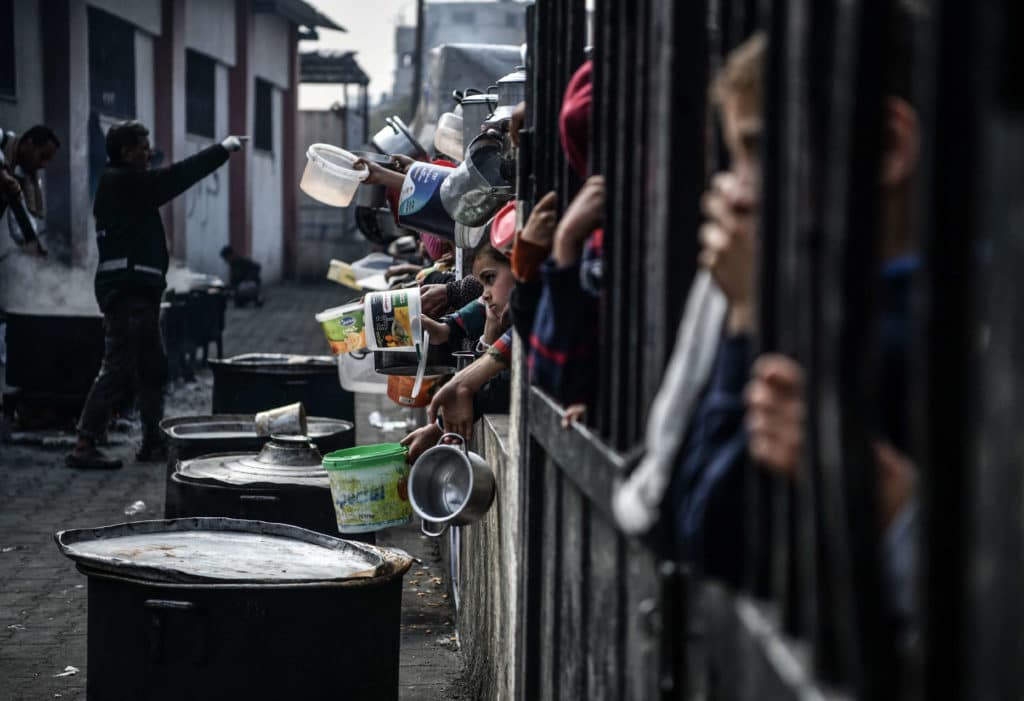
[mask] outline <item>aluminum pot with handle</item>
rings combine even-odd
[[[491,507],[496,493],[495,478],[492,469],[481,456],[468,450],[465,439],[457,433],[445,433],[436,446],[425,451],[412,467],[409,476],[409,499],[413,509],[422,520],[421,529],[424,534],[433,537],[441,536],[449,526],[464,526],[478,521]]]
[[[428,156],[426,151],[414,136],[411,131],[401,118],[396,115],[385,119],[386,126],[379,130],[372,139],[372,146],[383,154],[393,155],[398,154],[405,155],[417,160],[426,160]]]
[[[468,147],[465,160],[449,174],[440,187],[440,197],[446,211],[457,222],[469,227],[483,227],[503,205],[514,197],[514,191],[503,156],[504,144],[502,137],[497,132],[489,131],[479,134]]]

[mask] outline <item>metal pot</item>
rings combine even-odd
[[[521,102],[526,101],[526,84],[527,78],[525,67],[519,65],[515,70],[499,79],[496,84],[497,85],[498,105],[505,107],[515,107]]]
[[[491,130],[478,135],[468,147],[465,160],[445,179],[440,188],[440,197],[446,211],[457,222],[469,227],[483,227],[503,205],[515,196],[511,181],[511,174],[503,156],[504,144],[500,135]]]
[[[209,362],[214,378],[212,410],[213,414],[254,414],[264,410],[301,401],[309,414],[354,421],[354,396],[342,389],[336,380],[337,369],[335,360],[329,356],[314,356],[252,353]]]
[[[498,96],[494,94],[484,94],[477,91],[473,94],[468,94],[472,91],[467,90],[460,100],[463,110],[463,144],[469,145],[481,132],[483,123],[488,120],[498,103]]]
[[[104,350],[103,317],[98,314],[75,315],[16,310],[7,310],[6,315],[6,340],[7,350],[6,383],[7,387],[17,387],[26,392],[76,396],[80,398],[79,410],[99,370]]]
[[[375,134],[372,140],[372,144],[380,153],[391,155],[398,154],[405,155],[418,160],[424,160],[428,158],[427,152],[414,136],[408,127],[401,118],[396,115],[385,119],[385,126]]]
[[[418,360],[416,352],[374,351],[374,368],[377,373],[387,375],[416,376],[418,368]],[[425,376],[450,375],[456,371],[455,362],[451,354],[444,345],[430,345],[427,354],[427,364],[424,372]]]
[[[494,473],[481,455],[468,451],[464,437],[454,433],[445,433],[436,446],[425,451],[411,468],[409,479],[409,497],[413,510],[422,518],[421,529],[425,535],[434,537],[442,535],[448,526],[462,526],[476,522],[489,510],[496,493]],[[457,444],[450,444],[453,439]]]
[[[355,206],[355,220],[360,232],[371,242],[382,246],[386,246],[411,232],[397,225],[393,214],[385,201],[384,205],[378,207],[366,206]],[[362,188],[357,193],[357,205],[359,193]],[[366,195],[371,198],[377,195]],[[368,186],[372,188],[384,186]]]
[[[322,456],[306,436],[275,436],[257,453],[214,454],[179,462],[171,479],[178,491],[178,515],[182,517],[215,517],[238,518],[290,524],[329,535],[338,535],[328,473],[322,468]]]
[[[281,524],[206,518],[142,522],[56,533],[58,546],[88,578],[88,699],[210,700],[229,699],[398,699],[402,578],[413,561],[394,551],[345,541]]]
[[[164,420],[159,424],[168,444],[168,459],[166,471],[165,518],[175,518],[181,515],[179,484],[172,479],[178,462],[192,459],[204,455],[238,453],[258,453],[270,438],[256,435],[254,420],[251,415],[223,415],[182,417]],[[308,436],[321,454],[355,446],[355,431],[353,422],[322,417],[307,417]]]

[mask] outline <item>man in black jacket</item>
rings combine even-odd
[[[79,441],[65,462],[72,468],[120,468],[122,461],[105,456],[95,445],[104,434],[113,408],[136,386],[143,429],[143,444],[137,456],[139,460],[159,459],[165,451],[158,427],[163,411],[163,394],[168,365],[159,330],[159,311],[169,259],[165,234],[158,208],[225,163],[231,153],[241,149],[241,139],[233,136],[167,168],[149,169],[151,153],[148,129],[138,122],[129,120],[112,126],[105,137],[108,163],[101,176],[95,196],[94,209],[99,257],[95,281],[96,298],[104,315],[105,351],[102,366],[89,394],[78,425]]]

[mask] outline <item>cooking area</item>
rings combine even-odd
[[[86,699],[86,681],[95,679],[97,698],[133,698],[126,690],[142,689],[155,699],[161,686],[171,690],[166,698],[199,698],[192,686],[176,687],[167,681],[189,669],[194,684],[223,691],[213,698],[255,698],[252,689],[277,689],[270,698],[288,698],[306,676],[309,698],[323,698],[315,684],[324,684],[341,698],[387,698],[390,683],[402,699],[460,699],[461,662],[446,578],[447,566],[435,541],[420,534],[417,524],[343,537],[354,544],[348,552],[357,554],[356,565],[340,567],[314,552],[321,542],[340,543],[327,474],[316,459],[318,475],[303,468],[313,452],[324,455],[360,444],[388,443],[401,435],[373,427],[367,419],[374,410],[393,417],[404,411],[382,395],[355,395],[355,421],[312,415],[305,417],[309,439],[278,438],[284,445],[264,454],[271,438],[258,436],[253,414],[212,414],[214,373],[203,367],[193,383],[175,382],[170,389],[164,426],[171,448],[167,463],[133,463],[130,458],[139,437],[137,423],[117,435],[110,451],[126,460],[126,468],[114,471],[73,471],[60,464],[72,436],[52,429],[34,432],[35,439],[0,443],[0,697],[22,699]],[[326,344],[313,316],[317,310],[344,302],[346,292],[332,283],[274,286],[263,309],[226,309],[225,354],[257,348],[268,354],[323,355]],[[177,563],[170,555],[189,547],[192,524],[218,521],[208,532],[217,535],[234,517],[295,524],[297,515],[305,528],[262,555],[244,540],[262,537],[252,531],[228,532],[232,544],[192,553]],[[151,544],[134,545],[150,521],[194,515],[207,518],[181,518],[182,531],[158,533]],[[61,548],[94,546],[87,556],[73,553],[77,568],[54,545],[55,532],[62,531]],[[267,678],[252,677],[248,691],[230,665],[267,670]],[[229,470],[232,476],[219,483],[196,458],[211,453],[220,454],[208,470]],[[379,570],[391,584],[379,596],[362,581]],[[226,653],[229,648],[242,649],[247,639],[259,643],[242,662]],[[112,541],[95,528],[123,522],[125,530]],[[197,490],[197,496],[170,490],[172,476],[184,477],[181,486]],[[235,577],[233,596],[214,585],[217,578]],[[216,548],[238,555],[249,553],[249,562],[227,562]],[[203,629],[230,631],[230,639],[203,638]],[[210,612],[207,619],[181,607],[184,600]],[[294,601],[282,609],[260,603],[290,596]],[[343,660],[368,673],[360,683]],[[273,489],[274,474],[287,477],[283,491]],[[368,536],[376,536],[376,549],[361,549]],[[386,573],[380,560],[360,560],[371,555],[389,559]],[[375,691],[358,690],[371,682],[385,685]],[[175,474],[169,470],[180,461],[187,469]],[[161,669],[171,678],[146,678]],[[340,393],[336,366],[330,380]],[[291,585],[267,580],[275,577],[291,580]],[[286,650],[283,641],[304,641]],[[192,666],[200,652],[207,662]],[[351,629],[357,637],[336,634]],[[299,481],[287,478],[298,469]]]

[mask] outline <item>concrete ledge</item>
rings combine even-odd
[[[472,699],[516,699],[515,680],[516,621],[517,613],[516,589],[518,578],[520,469],[509,456],[510,418],[506,415],[488,415],[477,424],[472,442],[473,450],[483,456],[494,470],[497,483],[497,494],[493,506],[480,522],[460,529],[459,575],[460,607],[457,624],[465,662],[464,687]]]

